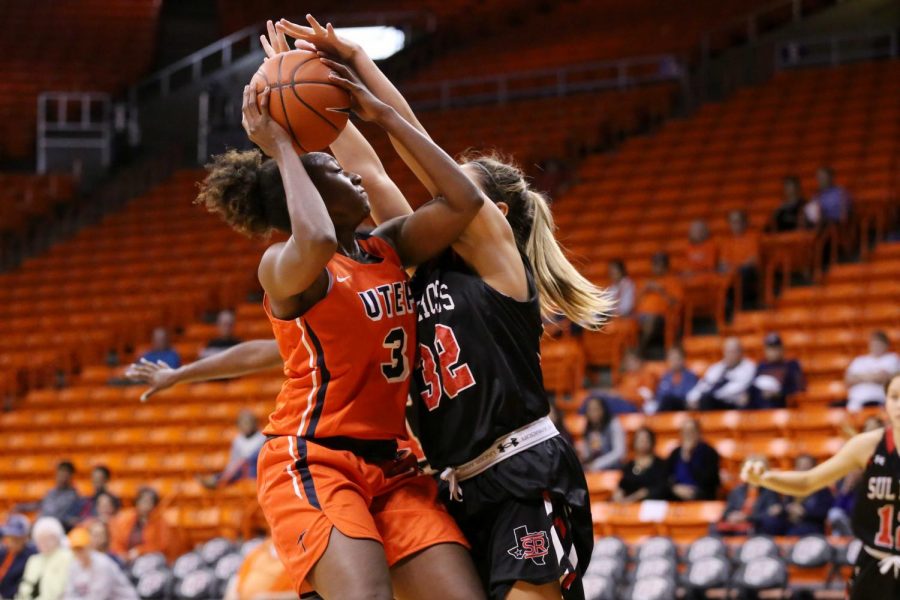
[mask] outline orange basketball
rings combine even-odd
[[[331,69],[323,64],[315,53],[302,50],[293,50],[276,56],[264,62],[254,76],[252,82],[259,93],[268,85],[271,89],[269,107],[271,117],[289,132],[297,150],[303,153],[323,150],[336,139],[345,126],[349,116],[350,97],[346,91],[330,82],[328,78]]]

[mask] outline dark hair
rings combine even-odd
[[[798,188],[802,185],[799,177],[795,175],[786,175],[783,180],[784,183],[790,183],[797,186]]]
[[[623,277],[627,277],[627,271],[626,266],[623,260],[618,258],[610,261],[610,266],[616,267],[621,273]]]
[[[106,479],[109,479],[111,476],[111,472],[109,468],[105,465],[100,464],[93,467],[92,471],[99,471],[103,473]]]
[[[199,184],[199,192],[193,203],[204,205],[207,210],[218,215],[235,230],[249,237],[256,238],[267,238],[273,230],[290,231],[290,219],[287,209],[285,192],[279,170],[275,161],[264,157],[259,150],[240,151],[231,149],[222,154],[216,155],[205,167],[208,173],[203,182]],[[299,158],[315,182],[313,168],[321,164],[326,154],[317,152],[303,155]]]
[[[890,345],[890,340],[888,336],[884,331],[880,330],[875,330],[870,334],[870,338],[874,338],[879,340],[884,344],[888,346]]]
[[[158,505],[160,501],[160,498],[158,492],[152,488],[148,486],[141,486],[137,491],[135,498],[135,505],[139,502],[142,496],[147,495],[151,496],[153,503],[154,507]]]
[[[670,265],[670,261],[668,253],[664,252],[659,252],[654,254],[651,259],[651,263],[659,262],[663,264],[668,269]]]
[[[76,471],[74,464],[68,460],[63,460],[58,463],[56,468],[58,472],[60,470],[65,470],[72,476]]]
[[[686,357],[686,353],[684,347],[680,344],[677,343],[670,346],[669,351],[677,351],[683,358]]]
[[[654,450],[656,445],[656,435],[649,427],[645,426],[641,426],[634,432],[634,436],[632,440],[632,448],[637,438],[637,434],[643,432],[649,436],[650,440],[650,450],[652,454]]]
[[[597,431],[602,432],[606,430],[612,420],[612,416],[605,400],[599,396],[591,396],[586,401],[585,407],[587,408],[590,403],[594,402],[598,402],[601,406],[603,410],[603,415],[599,424],[593,425],[588,418],[586,418],[584,434],[586,434],[591,431]],[[587,410],[585,410],[585,415],[587,416]]]
[[[108,492],[104,491],[97,494],[94,500],[94,505],[95,507],[101,497],[107,497],[113,505],[115,512],[119,510],[121,506],[121,501],[115,496]]]

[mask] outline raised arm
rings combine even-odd
[[[858,435],[852,438],[832,457],[808,471],[787,471],[767,470],[764,464],[758,461],[748,461],[742,469],[741,478],[748,483],[767,488],[786,495],[804,497],[824,487],[831,485],[855,469],[864,468],[876,448],[884,431],[880,429]]]
[[[146,383],[150,386],[141,397],[141,401],[145,401],[154,394],[178,384],[236,377],[283,366],[283,362],[275,340],[251,340],[231,347],[221,352],[175,369],[170,368],[162,362],[153,363],[144,359],[129,366],[125,373],[126,377],[132,381]]]

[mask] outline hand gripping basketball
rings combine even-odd
[[[390,107],[380,100],[365,87],[354,71],[345,65],[329,58],[321,57],[321,63],[332,69],[328,79],[348,92],[351,98],[351,110],[361,119],[365,121],[376,121],[390,111]]]

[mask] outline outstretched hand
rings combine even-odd
[[[287,41],[284,28],[279,27],[270,20],[266,22],[267,31],[267,35],[260,35],[260,42],[265,53],[267,60],[273,58],[279,54],[290,51],[290,47]],[[307,41],[298,38],[294,43],[295,49],[316,52],[318,50],[315,45]]]
[[[276,30],[289,35],[297,40],[311,44],[320,51],[336,56],[346,62],[350,62],[361,49],[358,45],[337,35],[331,23],[327,23],[324,29],[312,15],[307,14],[306,19],[310,26],[305,26],[293,23],[285,19],[281,19],[275,26]]]
[[[332,70],[329,80],[336,85],[346,90],[351,95],[351,110],[361,119],[365,121],[376,121],[388,113],[392,108],[377,98],[362,82],[353,70],[341,63],[326,57],[322,56],[320,61]]]
[[[160,360],[154,363],[142,357],[138,362],[131,364],[126,370],[124,374],[126,378],[132,381],[149,384],[150,386],[140,397],[140,402],[145,402],[153,395],[174,385],[177,381],[176,370],[171,368],[164,362]]]

